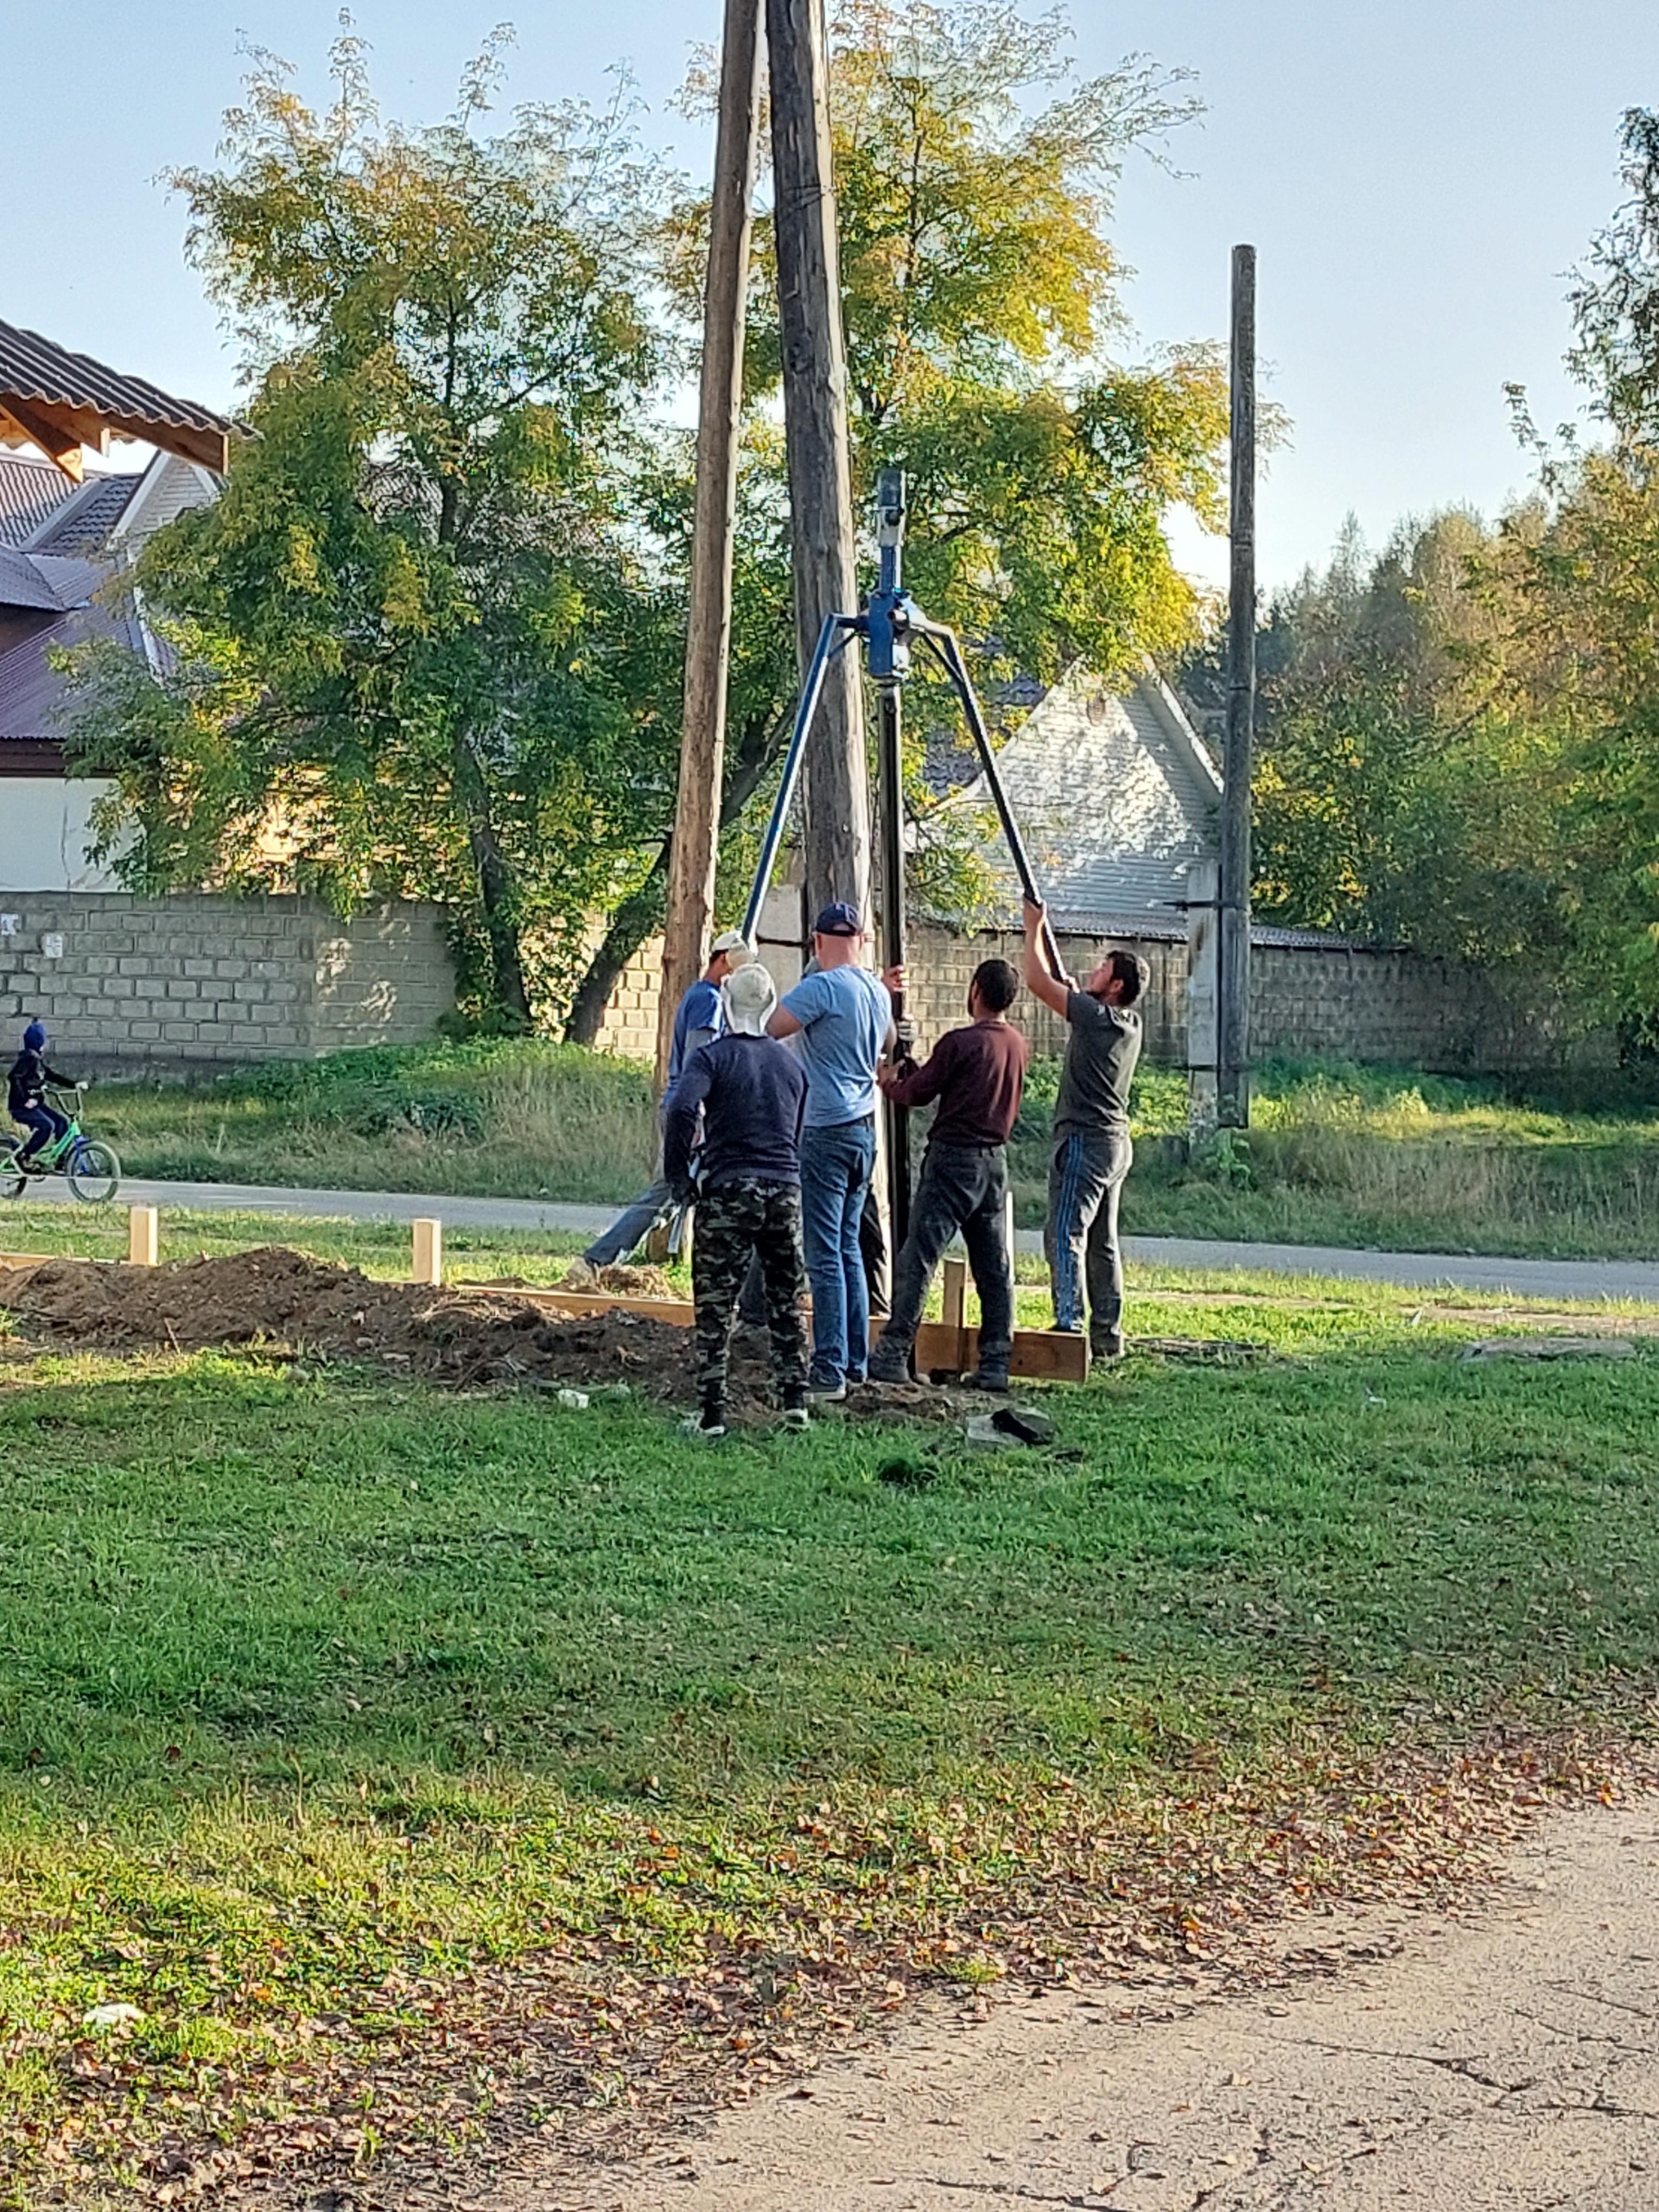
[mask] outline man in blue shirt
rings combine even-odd
[[[668,1068],[668,1086],[672,1087],[693,1053],[723,1033],[725,1017],[721,987],[731,973],[753,958],[752,950],[740,931],[728,931],[715,938],[704,974],[688,988],[676,1013]],[[565,1280],[581,1281],[583,1268],[595,1270],[624,1259],[644,1239],[671,1204],[671,1193],[667,1178],[660,1173],[650,1185],[585,1251]]]
[[[869,1311],[858,1229],[875,1158],[876,1071],[893,1026],[888,985],[861,966],[863,930],[858,909],[847,902],[832,902],[817,915],[813,935],[817,969],[787,994],[768,1023],[769,1033],[780,1039],[800,1035],[808,1088],[801,1151],[802,1205],[806,1262],[813,1300],[813,1345],[809,1390],[820,1400],[842,1400],[848,1385],[862,1382],[868,1374]]]

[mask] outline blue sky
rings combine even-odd
[[[1074,0],[1080,64],[1101,70],[1132,50],[1195,70],[1209,114],[1177,148],[1183,179],[1135,162],[1121,192],[1116,242],[1137,273],[1126,297],[1141,347],[1224,334],[1229,247],[1247,238],[1261,250],[1260,339],[1273,395],[1293,417],[1294,446],[1274,459],[1260,510],[1263,580],[1272,584],[1325,554],[1351,509],[1375,541],[1401,516],[1458,499],[1492,511],[1525,477],[1502,402],[1505,381],[1525,383],[1545,423],[1571,414],[1578,397],[1562,373],[1565,275],[1617,202],[1616,130],[1625,106],[1659,102],[1659,6],[1645,0]],[[243,35],[299,63],[303,89],[319,91],[336,9],[318,0],[59,0],[42,37],[39,0],[0,0],[9,96],[0,150],[0,314],[210,404],[232,399],[233,365],[181,255],[182,212],[152,180],[165,165],[211,160],[221,111],[237,95]],[[636,0],[626,9],[507,0],[359,0],[357,23],[374,46],[376,85],[386,111],[423,121],[446,111],[463,60],[503,15],[519,29],[509,90],[513,99],[603,95],[608,66],[626,60],[650,105],[647,131],[690,168],[707,168],[704,134],[666,111],[690,46],[716,32],[719,0]],[[1194,569],[1218,576],[1218,554],[1184,531],[1177,542]]]

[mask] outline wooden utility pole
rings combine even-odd
[[[1256,590],[1255,544],[1255,249],[1241,245],[1233,251],[1231,283],[1230,561],[1227,699],[1219,866],[1219,934],[1217,1112],[1221,1128],[1249,1127],[1252,760],[1255,683]]]
[[[747,278],[759,129],[760,0],[726,0],[702,353],[695,506],[677,806],[671,849],[657,1049],[658,1086],[665,1083],[676,1012],[684,993],[705,965],[714,905],[722,783]]]
[[[843,330],[829,119],[826,41],[822,0],[766,0],[776,238],[798,652],[804,677],[828,615],[857,609]],[[872,874],[869,794],[857,654],[848,650],[832,662],[804,765],[805,884],[808,918],[831,899],[854,901],[868,924]]]

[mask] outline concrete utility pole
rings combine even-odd
[[[760,0],[726,0],[702,353],[695,509],[677,806],[671,852],[657,1046],[658,1088],[666,1081],[674,1020],[681,998],[706,963],[714,903],[722,784],[747,294],[759,130]]]
[[[1248,1128],[1249,1116],[1249,1037],[1252,756],[1255,684],[1256,589],[1255,546],[1255,249],[1242,244],[1233,251],[1231,310],[1230,565],[1228,658],[1229,671],[1219,863],[1219,1001],[1217,1031],[1217,1121],[1223,1128]]]
[[[798,652],[804,680],[826,616],[857,608],[843,333],[829,120],[826,41],[822,0],[766,0],[776,236]],[[804,760],[805,889],[808,921],[830,899],[855,901],[868,923],[872,887],[870,806],[857,656],[848,651],[836,655],[827,672],[817,735]]]

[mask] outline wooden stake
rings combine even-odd
[[[843,327],[829,119],[827,56],[823,0],[766,0],[776,239],[798,652],[804,678],[826,616],[857,609]],[[870,805],[857,655],[840,652],[830,665],[815,733],[804,758],[805,880],[808,919],[831,899],[854,901],[868,923],[871,887]]]
[[[671,849],[657,1048],[657,1079],[659,1090],[666,1081],[675,1017],[682,997],[706,963],[715,893],[722,783],[745,328],[753,200],[757,162],[761,0],[726,0],[702,358],[695,507],[677,804]]]
[[[1239,245],[1232,257],[1230,493],[1231,569],[1230,584],[1227,715],[1224,744],[1219,878],[1219,980],[1217,1121],[1223,1128],[1247,1128],[1249,1116],[1249,1033],[1252,752],[1255,681],[1255,249]]]
[[[418,1217],[412,1222],[412,1281],[418,1285],[437,1287],[442,1284],[442,1224],[441,1218]]]
[[[159,1214],[156,1206],[136,1205],[129,1208],[129,1264],[154,1268],[159,1262]]]
[[[960,1349],[966,1324],[966,1299],[967,1268],[965,1261],[950,1256],[943,1262],[942,1300],[942,1328],[948,1333],[954,1332],[958,1346],[957,1357],[948,1363],[957,1372],[961,1372],[965,1363]]]

